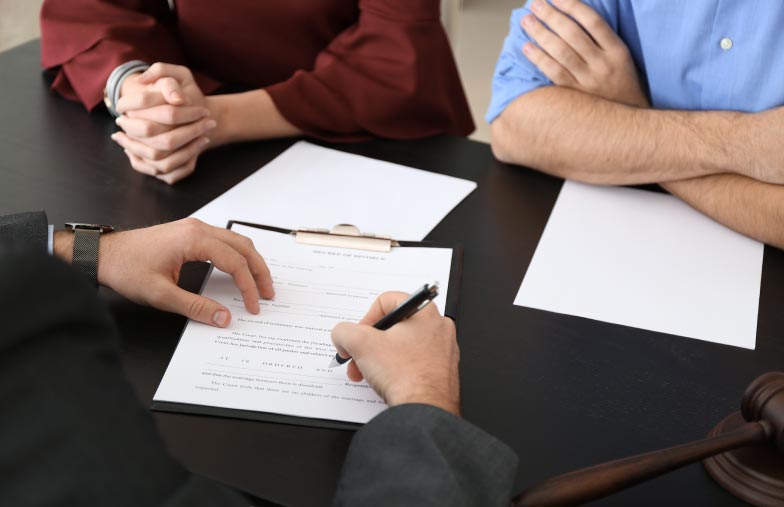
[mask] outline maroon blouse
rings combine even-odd
[[[158,61],[189,66],[205,93],[212,93],[223,83],[267,90],[284,118],[311,136],[334,141],[348,141],[379,137],[406,139],[442,134],[468,135],[474,127],[451,50],[439,18],[439,0],[177,0],[175,13],[170,11],[167,0],[44,0],[41,16],[43,67],[58,69],[53,89],[70,99],[79,101],[91,110],[101,102],[106,79],[115,67],[129,60]]]

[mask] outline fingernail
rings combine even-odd
[[[118,126],[122,123],[121,122],[122,117],[117,117],[115,121],[115,122]]]
[[[222,310],[220,310],[215,313],[213,317],[213,321],[216,325],[221,326],[223,326],[227,324],[228,316],[227,312]]]
[[[201,146],[205,146],[210,143],[210,139],[208,138],[203,138],[201,142],[200,143]]]
[[[532,26],[534,22],[534,16],[529,14],[529,15],[524,16],[522,21],[523,25],[523,26],[528,27]]]
[[[533,45],[530,43],[526,43],[523,47],[523,52],[527,55],[531,53],[533,49]]]
[[[119,136],[119,134],[118,133],[114,133],[110,136],[113,141],[117,141],[117,139]]]
[[[541,0],[534,0],[531,7],[532,11],[537,12],[538,12],[542,9],[543,5],[543,1]]]
[[[206,108],[204,108],[202,112],[203,116],[207,117],[212,115],[210,109]]]
[[[180,93],[179,93],[175,91],[173,92],[172,93],[172,97],[173,99],[178,101],[182,101],[183,99]]]
[[[207,129],[213,129],[217,126],[217,122],[214,120],[209,120],[206,124]]]

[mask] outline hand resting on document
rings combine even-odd
[[[251,240],[230,230],[214,227],[192,218],[147,228],[101,235],[98,268],[98,280],[101,285],[110,287],[120,294],[135,302],[186,316],[194,320],[219,327],[225,327],[230,323],[231,315],[229,309],[215,301],[177,287],[181,266],[190,261],[210,261],[219,269],[231,275],[242,294],[247,310],[255,314],[260,311],[258,297],[273,298],[274,291],[270,272],[263,258],[256,250]],[[54,253],[70,264],[73,250],[73,234],[69,232],[56,232],[54,239]]]
[[[353,361],[348,363],[348,377],[354,381],[360,381],[364,378],[390,406],[412,403],[430,404],[459,416],[459,378],[458,374],[459,352],[454,324],[451,319],[441,316],[433,302],[416,314],[386,331],[377,330],[371,326],[407,298],[407,293],[389,292],[383,294],[376,300],[367,314],[358,324],[340,323],[333,329],[332,338],[338,352],[343,357],[352,357]]]

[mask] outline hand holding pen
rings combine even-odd
[[[408,403],[423,403],[436,406],[459,415],[459,380],[458,371],[459,351],[456,340],[455,326],[452,320],[439,314],[435,304],[417,305],[413,309],[422,308],[406,319],[391,325],[386,332],[372,327],[412,297],[407,294],[397,292],[383,293],[374,303],[365,318],[359,323],[340,323],[333,330],[332,339],[341,357],[354,359],[347,364],[347,374],[350,379],[357,382],[365,379],[384,399],[388,405],[393,406]]]
[[[373,326],[376,330],[385,331],[400,322],[412,316],[430,303],[434,299],[438,296],[438,282],[429,285],[425,284],[418,290],[391,311],[379,319]],[[351,356],[342,357],[338,351],[329,366],[331,368],[337,367],[351,360]]]

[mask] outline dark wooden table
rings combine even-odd
[[[751,351],[514,306],[513,301],[562,183],[533,171],[496,162],[488,145],[449,136],[413,142],[377,141],[334,148],[478,182],[478,188],[435,229],[428,239],[462,243],[465,247],[459,330],[464,418],[506,441],[520,455],[518,490],[550,476],[595,463],[703,437],[724,416],[738,407],[744,387],[759,374],[784,367],[784,253],[767,246],[765,253],[756,351]],[[195,175],[173,188],[131,170],[121,150],[108,138],[116,126],[103,110],[87,115],[81,107],[51,94],[39,68],[39,45],[33,42],[0,55],[0,213],[46,209],[51,223],[60,224],[67,220],[108,223],[128,229],[186,217],[274,158],[293,141],[259,142],[217,149],[203,156]],[[352,432],[216,418],[157,413],[153,414],[172,452],[192,470],[289,506],[322,506],[331,499]],[[149,404],[186,320],[137,306],[102,288],[102,295],[112,307],[122,334],[125,366],[143,404]],[[694,465],[597,503],[604,506],[741,505],[709,478],[700,465]],[[197,288],[203,268],[187,269],[184,284]]]

